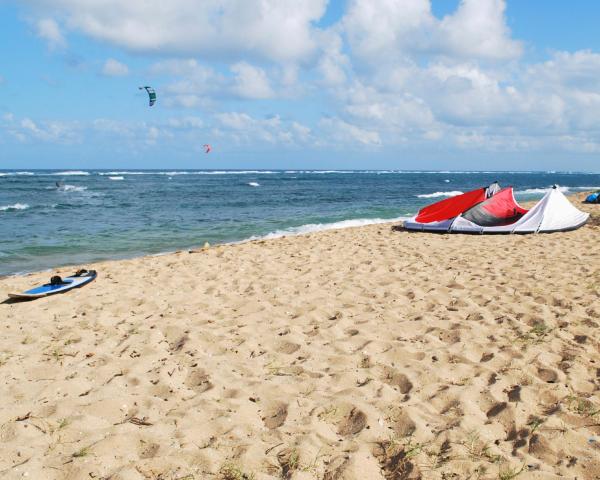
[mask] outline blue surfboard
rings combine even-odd
[[[8,296],[15,299],[32,299],[65,292],[74,288],[78,288],[89,283],[95,279],[97,275],[95,270],[88,271],[84,270],[81,270],[74,275],[63,279],[59,277],[52,277],[51,282],[34,288],[21,293],[9,293]]]

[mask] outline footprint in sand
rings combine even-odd
[[[545,368],[538,368],[537,373],[538,378],[547,383],[556,383],[558,379],[558,375],[554,370]]]
[[[400,437],[407,437],[413,434],[416,429],[416,425],[409,415],[404,409],[394,406],[392,406],[386,418],[387,422],[391,425],[392,430]]]
[[[359,433],[363,430],[366,425],[367,421],[367,417],[362,411],[355,407],[351,407],[349,411],[342,417],[338,424],[338,434],[344,436],[350,436],[355,435]]]
[[[264,414],[262,418],[264,424],[267,428],[272,429],[278,428],[284,424],[288,414],[288,406],[284,403],[278,402],[272,404],[265,409]]]
[[[398,389],[401,393],[406,394],[412,390],[413,385],[410,381],[407,376],[399,372],[395,369],[391,367],[385,366],[383,373],[382,380],[393,387]]]
[[[297,344],[292,342],[286,341],[282,341],[277,345],[276,350],[277,352],[287,354],[291,354],[297,351],[300,347],[301,346]]]
[[[189,388],[197,392],[198,393],[202,393],[212,389],[214,385],[210,381],[210,377],[204,370],[200,369],[195,369],[188,373],[184,383]]]
[[[143,459],[149,459],[155,457],[160,447],[158,443],[147,443],[142,441],[139,451],[139,457]]]

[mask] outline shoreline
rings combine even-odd
[[[600,265],[599,225],[595,222],[580,230],[552,235],[502,236],[432,235],[393,231],[388,223],[207,248],[195,254],[181,253],[93,264],[100,276],[84,288],[24,303],[0,303],[3,333],[0,339],[0,472],[10,478],[159,478],[253,478],[257,480],[374,479],[507,478],[510,472],[528,471],[522,478],[548,480],[559,476],[591,480],[600,474],[600,430],[596,415],[600,408],[600,347],[596,333],[600,325],[599,292],[594,275]],[[40,272],[26,276],[0,279],[0,292],[20,291],[48,275]],[[583,207],[598,219],[600,213],[594,205]]]
[[[304,224],[297,227],[290,227],[284,230],[277,230],[261,236],[253,235],[242,240],[219,243],[209,244],[210,248],[242,244],[250,242],[271,240],[276,238],[302,236],[325,231],[349,228],[357,228],[369,225],[383,225],[401,222],[411,217],[404,216],[389,219],[373,218],[360,218],[344,220],[322,224]],[[62,264],[49,269],[18,272],[0,276],[0,280],[13,277],[25,277],[41,273],[45,273],[62,270],[70,267],[81,266],[93,266],[107,262],[116,261],[124,261],[176,254],[187,252],[191,253],[197,250],[202,250],[203,246],[190,246],[174,250],[152,253],[127,255],[123,257],[111,258],[89,262],[85,265],[80,263]],[[581,204],[583,199],[593,191],[577,191],[564,194],[570,199],[576,198],[580,201],[576,202]],[[530,208],[538,201],[528,200],[520,203],[526,208]],[[432,203],[441,199],[432,198]],[[306,227],[317,227],[312,229]]]

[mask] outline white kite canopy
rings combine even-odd
[[[557,186],[553,186],[533,208],[527,211],[518,205],[514,199],[511,188],[502,190],[491,197],[472,206],[452,218],[442,219],[427,223],[418,221],[419,214],[404,223],[404,227],[409,230],[456,233],[545,233],[574,230],[582,226],[587,222],[589,215],[573,206]],[[426,208],[435,210],[435,204]],[[512,211],[514,222],[509,217]]]

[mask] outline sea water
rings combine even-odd
[[[415,214],[421,206],[497,181],[515,187],[517,200],[532,200],[541,197],[552,184],[559,184],[566,193],[600,188],[600,174],[543,172],[451,172],[316,170],[246,170],[242,171],[222,170],[160,170],[79,170],[67,171],[37,170],[0,170],[0,275],[49,269],[64,265],[83,265],[96,260],[124,258],[165,252],[199,246],[207,242],[215,244],[304,233],[331,228],[340,228],[401,219]]]

